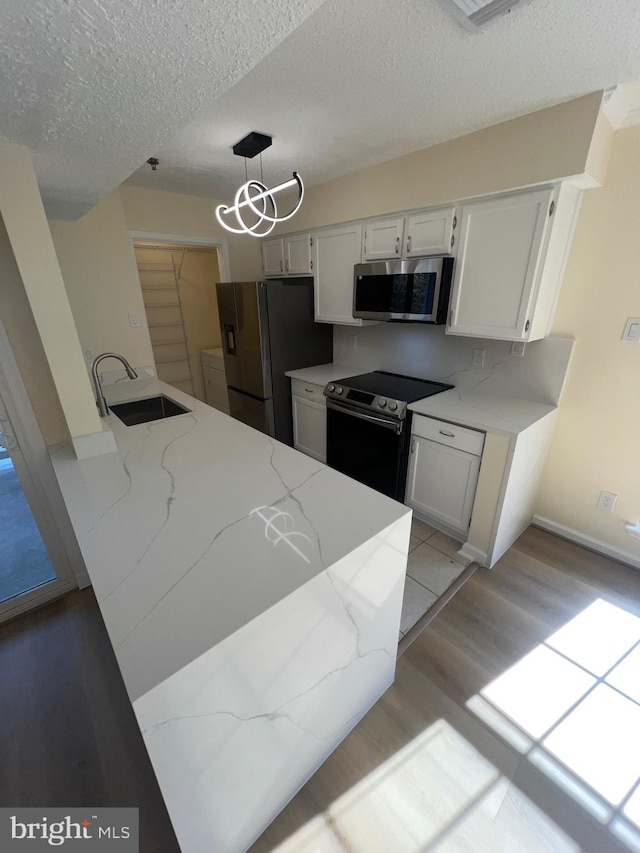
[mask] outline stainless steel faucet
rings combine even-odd
[[[103,394],[100,380],[98,375],[97,368],[98,364],[106,358],[112,357],[118,359],[123,365],[129,378],[134,380],[138,375],[130,365],[126,358],[116,353],[108,352],[99,355],[94,359],[91,369],[91,373],[96,395],[96,403],[100,417],[106,417],[108,414],[108,408],[106,400]]]

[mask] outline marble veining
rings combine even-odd
[[[404,575],[402,551],[409,531],[408,515],[282,601],[133,704],[157,774],[183,849],[190,851],[236,851],[245,849],[276,813],[355,724],[393,679],[396,650],[388,629],[399,619]],[[209,797],[195,822],[192,808],[204,786]],[[239,799],[232,786],[237,778],[243,790]],[[290,794],[283,798],[282,783]]]
[[[341,558],[409,510],[305,456],[154,379],[146,378],[104,387],[110,404],[162,393],[193,410],[188,414],[127,428],[113,414],[107,419],[118,443],[118,453],[77,461],[64,445],[53,449],[51,454],[104,617],[132,698],[137,697]],[[291,549],[276,548],[265,540],[263,523],[251,517],[252,509],[268,505],[290,514],[295,521],[294,529],[310,538],[308,565]],[[192,624],[193,630],[184,632],[184,624]]]
[[[118,452],[78,461],[66,445],[51,449],[52,459],[124,680],[182,850],[186,853],[234,853],[247,848],[393,681],[410,531],[410,510],[216,410],[150,377],[104,387],[109,404],[163,393],[192,410],[186,414],[129,428],[110,415]]]
[[[555,406],[514,398],[481,393],[474,390],[467,391],[455,388],[409,405],[409,409],[415,413],[424,415],[485,431],[489,431],[510,437],[517,436],[556,410]]]

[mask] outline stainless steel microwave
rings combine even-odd
[[[354,268],[353,317],[375,320],[418,322],[437,324],[444,324],[447,318],[454,259],[446,255],[427,258],[358,264]]]

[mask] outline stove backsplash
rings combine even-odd
[[[511,356],[511,342],[445,335],[443,327],[382,323],[378,325],[357,328],[342,326],[334,326],[334,362],[369,371],[379,369],[454,384],[459,390],[473,390],[486,395],[510,396],[555,405],[559,402],[570,361],[574,340],[569,338],[549,338],[526,344],[524,356]],[[485,349],[484,367],[472,367],[473,349]]]

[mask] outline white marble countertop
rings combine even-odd
[[[483,394],[479,392],[455,389],[450,390],[410,404],[408,408],[417,414],[421,414],[476,429],[509,436],[518,434],[555,410],[554,406],[512,397]],[[336,363],[332,363],[286,372],[287,376],[323,386],[329,382],[367,372],[367,368],[348,366]]]
[[[421,414],[487,432],[491,432],[511,437],[520,433],[557,409],[553,406],[512,397],[502,397],[494,395],[485,395],[479,392],[460,390],[455,388],[411,404],[407,407],[416,414]]]
[[[284,374],[292,378],[323,386],[329,382],[367,372],[366,369],[348,366],[336,363],[331,363],[288,371]]]
[[[128,428],[113,414],[106,419],[115,436],[118,452],[78,461],[68,444],[49,449],[64,497],[131,700],[135,700],[410,512],[407,508],[156,379],[123,380],[104,389],[109,404],[163,393],[190,409],[190,413]],[[267,528],[267,520],[280,512],[274,523],[278,529]]]

